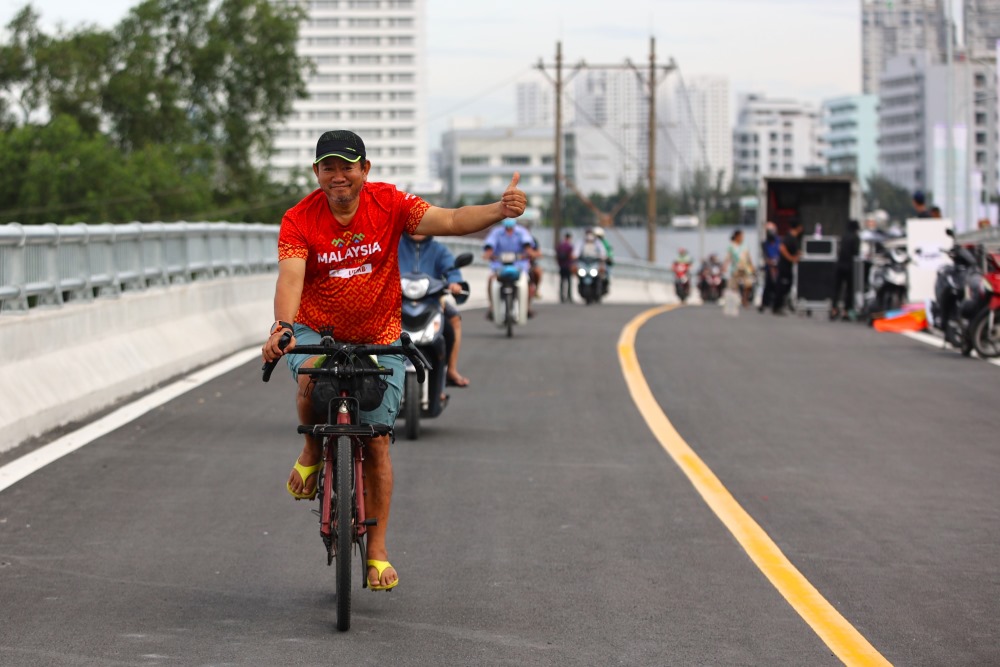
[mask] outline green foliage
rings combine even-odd
[[[872,211],[880,209],[887,212],[890,220],[901,221],[913,216],[914,212],[912,201],[912,193],[882,176],[876,175],[868,178],[868,187],[865,193],[865,210]]]
[[[306,61],[295,52],[301,8],[265,0],[145,0],[109,32],[86,26],[51,36],[40,31],[38,14],[28,5],[7,25],[9,41],[0,43],[0,165],[0,221],[43,222],[214,219],[248,220],[275,219],[301,195],[296,187],[271,182],[265,164],[271,150],[273,128],[291,111],[294,100],[305,96]]]

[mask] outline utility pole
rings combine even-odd
[[[655,92],[657,84],[661,82],[665,75],[676,68],[672,58],[668,65],[658,67],[656,63],[655,48],[655,38],[651,38],[650,47],[648,81],[643,81],[643,76],[628,58],[624,65],[590,65],[580,60],[567,80],[562,78],[562,55],[561,42],[557,42],[555,69],[555,79],[549,78],[554,83],[556,99],[555,175],[553,207],[554,246],[559,244],[562,222],[561,201],[562,197],[561,184],[565,177],[562,171],[562,94],[565,84],[582,69],[600,70],[627,69],[633,70],[643,84],[648,85],[648,101],[649,107],[648,130],[648,187],[649,191],[647,203],[648,251],[648,261],[655,262],[656,201],[655,178],[655,134],[656,130],[655,113]],[[539,61],[536,67],[548,76],[545,63]],[[659,71],[663,76],[658,79],[656,75]]]
[[[667,65],[658,67],[656,63],[655,38],[651,36],[650,41],[649,68],[646,82],[638,70],[630,61],[626,62],[635,72],[641,82],[648,86],[648,116],[647,139],[648,146],[647,223],[647,260],[651,263],[655,263],[656,215],[656,175],[655,160],[656,114],[655,110],[656,88],[668,73],[677,68],[672,58]],[[662,72],[663,76],[658,79],[658,71]]]
[[[557,43],[556,57],[555,102],[555,154],[554,159],[555,171],[553,205],[553,248],[559,248],[562,223],[562,186],[563,168],[562,164],[563,154],[562,109],[563,86],[562,77],[562,46],[561,41]]]
[[[648,144],[648,187],[647,210],[647,260],[651,263],[655,262],[656,217],[655,156],[656,118],[655,110],[656,72],[655,38],[651,37],[650,42],[649,69],[648,79],[649,87]]]
[[[566,84],[583,67],[582,62],[578,64],[568,78],[564,79],[562,72],[563,67],[562,48],[561,42],[557,42],[556,49],[556,57],[554,66],[555,78],[549,76],[544,63],[540,60],[535,67],[541,71],[553,82],[555,90],[555,150],[554,163],[555,171],[553,201],[552,199],[553,247],[558,246],[561,237],[562,217],[562,183],[564,178],[563,169],[563,150],[562,105],[563,91]]]

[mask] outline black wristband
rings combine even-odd
[[[285,321],[278,320],[274,322],[271,328],[270,335],[272,335],[277,332],[286,329],[293,332],[293,324]]]

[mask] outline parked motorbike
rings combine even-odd
[[[909,284],[907,267],[911,260],[904,248],[879,245],[874,254],[869,272],[868,288],[866,292],[863,306],[870,322],[878,314],[901,308],[908,300]]]
[[[604,284],[604,280],[600,271],[600,260],[592,258],[582,258],[577,261],[578,293],[587,306],[599,302],[605,293]]]
[[[943,250],[951,260],[951,264],[945,264],[938,269],[935,284],[935,296],[931,306],[931,321],[934,327],[942,332],[946,345],[950,344],[960,349],[963,355],[969,356],[973,348],[971,336],[969,334],[969,315],[973,313],[972,299],[965,303],[970,277],[979,273],[977,260],[969,249],[961,245],[953,243],[952,249]],[[972,281],[978,291],[982,276]],[[948,235],[954,237],[954,232],[948,229]]]
[[[725,288],[725,279],[723,275],[723,268],[721,264],[717,263],[710,263],[703,268],[700,278],[699,288],[702,301],[706,303],[716,303],[722,295]]]
[[[415,346],[434,367],[427,369],[425,383],[418,382],[416,369],[411,361],[407,360],[403,395],[400,413],[405,422],[405,434],[408,439],[418,439],[420,434],[420,419],[439,417],[448,402],[442,398],[447,376],[448,347],[446,343],[446,323],[442,298],[449,293],[447,281],[427,274],[412,272],[401,275],[402,301],[402,330],[409,335]],[[473,256],[470,252],[457,256],[454,269],[472,264]],[[462,282],[462,293],[455,295],[456,301],[460,304],[465,302],[469,295],[468,283]]]
[[[505,329],[507,337],[512,337],[514,325],[524,325],[527,321],[529,298],[529,282],[527,274],[519,264],[518,254],[511,252],[500,253],[499,261],[495,267],[496,277],[491,286],[492,308],[493,320],[497,326]]]
[[[675,277],[674,281],[675,293],[682,304],[686,302],[690,294],[690,264],[686,262],[679,262],[675,261],[672,265],[672,269]]]
[[[969,337],[973,347],[979,356],[987,358],[1000,356],[1000,253],[988,253],[984,252],[984,260],[988,269],[982,276],[977,289],[973,289],[971,280],[967,290],[970,294],[970,301],[974,300],[975,306],[970,306],[970,310],[975,309],[975,313],[971,315],[969,327]]]

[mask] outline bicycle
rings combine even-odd
[[[326,423],[299,425],[296,432],[321,439],[322,466],[317,475],[317,497],[320,501],[320,509],[312,511],[320,518],[320,534],[326,549],[328,567],[336,561],[335,582],[338,630],[345,631],[350,627],[351,601],[351,561],[354,545],[358,546],[362,564],[367,562],[366,539],[367,527],[377,525],[377,519],[368,517],[365,512],[363,463],[365,446],[368,438],[392,434],[392,425],[360,424],[361,403],[356,395],[364,378],[392,375],[392,369],[373,367],[365,361],[371,355],[396,354],[406,356],[415,366],[419,383],[424,381],[425,369],[433,368],[404,331],[401,337],[401,345],[356,345],[335,342],[331,331],[322,331],[321,344],[295,346],[294,354],[327,355],[321,367],[300,368],[298,373],[312,376],[316,384],[331,383],[335,391],[327,404]],[[267,383],[278,359],[264,364],[262,380]],[[282,350],[289,344],[292,335],[287,331],[278,343]],[[362,588],[368,588],[367,568],[362,566]]]

